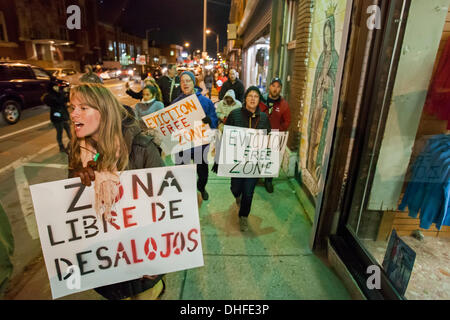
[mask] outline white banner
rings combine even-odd
[[[161,147],[165,154],[173,154],[199,146],[209,144],[214,134],[208,124],[203,124],[202,119],[206,117],[204,111],[196,95],[194,94],[163,109],[141,118],[148,127],[154,129],[156,133],[161,140]]]
[[[281,132],[273,130],[268,135],[266,130],[260,130],[230,126],[225,125],[221,140],[218,171],[218,176],[233,177],[278,177],[282,159],[282,155],[284,154],[288,138],[288,132]]]
[[[141,278],[145,275],[156,275],[204,266],[201,241],[196,186],[196,165],[191,165],[124,171],[120,176],[120,196],[113,209],[113,221],[109,223],[97,216],[93,208],[94,198],[94,186],[86,187],[81,184],[79,177],[70,179],[34,185],[30,187],[44,257],[54,299],[67,295],[105,285]]]

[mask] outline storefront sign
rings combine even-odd
[[[139,65],[145,65],[146,63],[146,56],[144,55],[137,55],[136,64]]]
[[[159,111],[146,116],[142,118],[147,127],[154,129],[161,140],[161,148],[167,154],[175,154],[184,150],[210,143],[213,133],[208,124],[203,123],[202,119],[206,117],[204,111],[196,95],[192,95],[175,103]]]
[[[233,177],[278,177],[281,161],[286,147],[288,136],[288,132],[273,131],[269,134],[264,130],[259,130],[230,126],[225,125],[221,141],[220,150],[218,172],[218,176]]]
[[[141,278],[145,275],[156,275],[203,266],[203,259],[200,232],[196,186],[196,165],[179,166],[125,171],[120,175],[120,194],[113,209],[111,222],[106,222],[105,217],[99,218],[93,208],[94,200],[94,187],[86,187],[76,178],[34,185],[30,187],[40,238],[53,298],[57,298],[78,292],[110,284]],[[72,273],[68,270],[78,270]]]

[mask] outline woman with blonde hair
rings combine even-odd
[[[164,165],[159,153],[150,136],[143,135],[131,108],[122,106],[110,91],[102,85],[86,83],[71,89],[69,110],[70,114],[72,135],[69,156],[69,177],[80,177],[83,184],[89,187],[94,180],[95,200],[94,206],[96,213],[100,216],[104,215],[106,220],[111,219],[111,209],[119,192],[119,177],[117,173],[124,170],[159,167]],[[155,299],[163,290],[164,284],[160,276],[144,276],[143,278],[110,285],[94,289],[107,299]]]

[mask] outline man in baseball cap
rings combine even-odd
[[[268,92],[263,96],[265,103],[265,107],[260,110],[264,112],[268,115],[270,121],[272,130],[287,131],[289,127],[291,120],[291,116],[289,107],[287,101],[281,97],[282,83],[281,78],[276,77],[271,80],[269,85]],[[273,192],[272,178],[265,178],[265,187],[268,192],[271,193]]]

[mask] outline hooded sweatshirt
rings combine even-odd
[[[225,121],[231,111],[242,107],[242,105],[240,101],[236,99],[234,89],[229,89],[224,96],[223,100],[220,101],[217,106],[216,111],[218,118],[223,122]],[[232,98],[234,100],[233,101],[232,105],[228,105],[225,100],[227,96]]]

